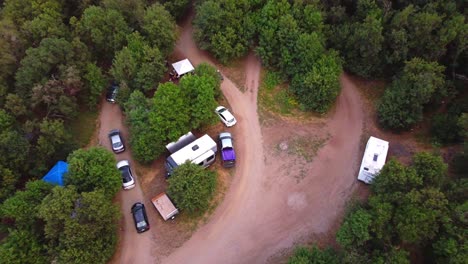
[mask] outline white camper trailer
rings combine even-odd
[[[169,177],[174,169],[187,161],[197,164],[205,168],[212,164],[215,161],[217,149],[217,144],[209,135],[205,134],[205,135],[201,137],[172,154],[166,159],[165,168],[166,166],[167,173],[166,177]]]
[[[374,178],[379,172],[385,164],[388,151],[389,144],[388,142],[371,136],[368,141],[366,147],[363,157],[358,176],[358,180],[362,181],[368,184],[370,184]]]

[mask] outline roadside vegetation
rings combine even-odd
[[[466,170],[461,177],[447,177],[447,166],[439,155],[421,152],[415,155],[411,166],[406,166],[393,159],[386,164],[381,172],[375,179],[371,187],[372,192],[367,202],[355,205],[349,211],[336,235],[336,239],[341,248],[336,251],[332,249],[322,250],[316,248],[308,249],[297,249],[293,256],[289,259],[289,263],[324,263],[320,261],[326,258],[333,259],[333,263],[410,263],[410,256],[418,256],[419,261],[426,263],[464,263],[468,257],[467,244],[466,214],[467,200]]]
[[[217,176],[216,171],[206,170],[198,165],[190,162],[186,162],[174,170],[173,174],[168,180],[168,193],[174,201],[178,208],[192,215],[203,215],[204,212],[209,209],[210,203],[214,195],[217,184]]]

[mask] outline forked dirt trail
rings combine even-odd
[[[239,160],[237,164],[234,179],[223,201],[215,211],[207,223],[197,230],[189,240],[167,257],[163,259],[163,263],[264,263],[283,249],[288,249],[304,237],[319,236],[329,233],[332,225],[342,213],[344,205],[354,188],[363,118],[362,103],[356,88],[345,74],[341,78],[342,91],[337,101],[336,107],[328,120],[303,124],[280,120],[264,128],[260,126],[257,110],[257,96],[260,72],[260,62],[251,54],[247,59],[245,67],[247,90],[243,93],[226,77],[222,84],[222,90],[238,120],[238,124],[229,130],[234,133]],[[192,39],[191,18],[184,25],[177,49],[184,54],[195,64],[210,60],[206,53],[199,51]],[[306,139],[316,137],[323,139],[324,144],[312,161],[294,154],[291,149],[296,139]],[[284,149],[277,148],[281,142]]]

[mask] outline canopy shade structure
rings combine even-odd
[[[53,184],[61,186],[64,186],[63,181],[63,177],[66,172],[68,172],[68,165],[66,162],[62,161],[58,161],[52,168],[42,179],[44,181]]]
[[[193,65],[192,65],[188,59],[185,59],[178,62],[172,64],[172,66],[178,75],[180,76],[187,73],[192,72],[194,69]]]

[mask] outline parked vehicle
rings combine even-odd
[[[106,100],[111,103],[116,103],[116,99],[119,88],[119,86],[114,82],[108,87],[106,95]]]
[[[166,160],[165,166],[167,173],[166,177],[169,177],[174,169],[187,161],[197,164],[205,168],[214,163],[216,155],[217,149],[217,145],[215,141],[208,135],[204,135],[181,149],[170,155]]]
[[[170,199],[167,195],[167,194],[163,192],[155,197],[151,200],[153,204],[159,213],[166,222],[169,219],[174,219],[176,214],[180,213],[179,212]]]
[[[231,133],[225,132],[219,134],[219,139],[221,146],[221,151],[222,163],[224,167],[231,167],[235,166],[236,158],[236,157],[233,145],[233,141]]]
[[[112,149],[115,153],[120,153],[124,151],[125,149],[123,141],[121,135],[120,130],[116,129],[114,129],[110,131],[108,135],[111,143]]]
[[[131,209],[133,216],[134,221],[137,232],[140,233],[144,232],[150,229],[150,225],[147,216],[144,204],[140,202],[138,202],[133,205]]]
[[[363,183],[371,184],[375,177],[385,165],[386,159],[388,152],[389,146],[389,142],[372,136],[368,140],[364,153],[358,175],[358,180],[365,182]]]
[[[135,187],[135,183],[134,179],[133,174],[130,167],[129,162],[128,160],[122,160],[117,163],[117,169],[121,172],[122,178],[122,185],[123,189],[127,190],[131,189]]]
[[[231,127],[235,125],[237,121],[236,120],[234,116],[232,115],[230,111],[223,106],[218,106],[215,110],[216,114],[219,116],[221,120],[227,127]]]

